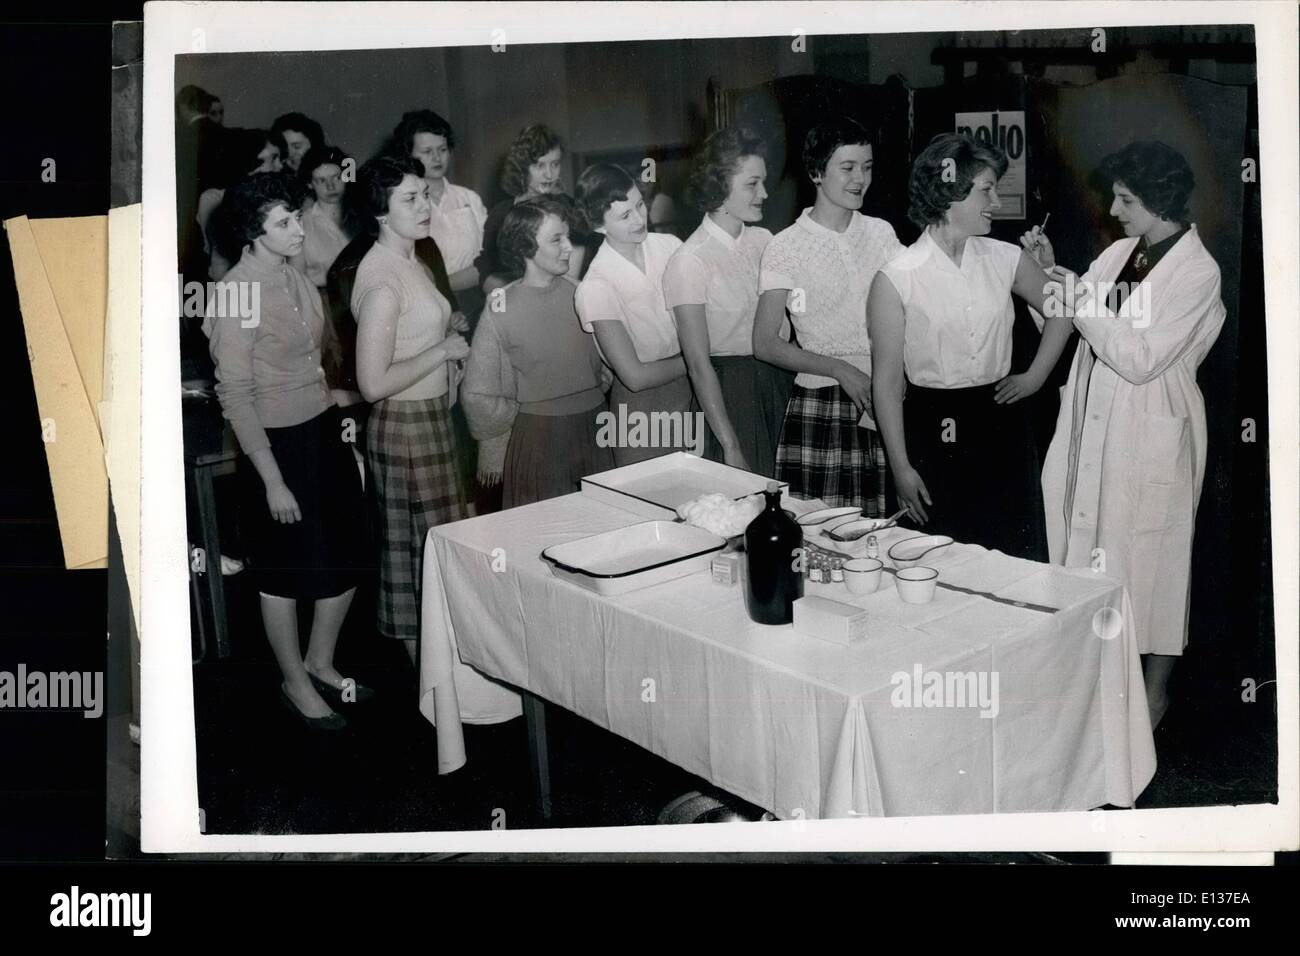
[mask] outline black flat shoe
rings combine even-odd
[[[352,679],[353,689],[350,701],[344,699],[344,691],[322,680],[309,672],[309,677],[313,685],[322,696],[333,706],[345,706],[352,703],[364,703],[371,700],[376,696],[374,691]]]
[[[282,686],[280,693],[281,703],[309,729],[321,731],[336,731],[348,728],[348,723],[342,715],[334,712],[322,717],[312,718],[303,713],[293,701]]]

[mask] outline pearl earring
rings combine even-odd
[[[386,224],[388,220],[388,216],[381,216],[377,218],[377,222],[381,224]]]

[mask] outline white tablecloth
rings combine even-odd
[[[871,612],[869,637],[848,647],[748,620],[740,587],[719,585],[706,572],[609,599],[554,578],[539,553],[550,546],[645,520],[575,494],[432,529],[424,566],[421,710],[437,716],[440,764],[445,773],[465,761],[455,698],[466,696],[454,669],[465,664],[564,707],[783,818],[1080,810],[1108,804],[1130,807],[1154,774],[1155,755],[1126,592],[1118,582],[1095,572],[1033,563],[969,545],[954,544],[928,563],[940,570],[941,581],[1059,610],[1047,614],[941,588],[927,606],[902,603],[888,574],[877,594],[855,598],[840,585],[809,584],[806,592],[860,605]],[[913,674],[980,671],[998,678],[998,713],[984,718],[977,706],[896,706],[898,673]]]

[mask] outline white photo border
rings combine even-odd
[[[1300,577],[1297,542],[1300,387],[1295,306],[1300,297],[1295,264],[1300,257],[1300,165],[1297,161],[1297,6],[1269,2],[723,3],[674,4],[691,15],[666,17],[659,3],[152,3],[146,5],[143,171],[142,540],[142,848],[146,853],[317,852],[400,853],[427,852],[952,851],[1266,851],[1296,849],[1300,843],[1300,735],[1297,731],[1297,581]],[[725,37],[924,32],[939,21],[947,32],[1193,24],[1254,25],[1257,57],[1266,290],[1273,579],[1278,685],[1278,804],[1233,807],[835,820],[713,825],[266,836],[200,834],[189,622],[178,337],[175,315],[175,149],[172,119],[176,54],[211,53],[471,46],[492,44],[495,30],[504,30],[508,43],[528,44]]]

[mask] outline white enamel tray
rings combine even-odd
[[[725,539],[702,529],[669,520],[653,520],[547,548],[541,554],[555,576],[602,595],[615,595],[661,583],[709,568],[714,555],[725,547]]]

